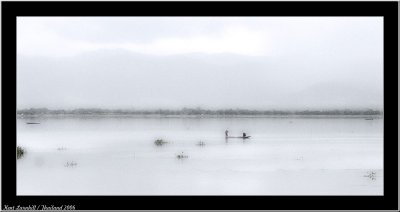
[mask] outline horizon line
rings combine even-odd
[[[62,110],[66,111],[81,110],[101,110],[116,111],[120,110],[129,111],[158,111],[162,110],[167,111],[171,111],[194,110],[204,110],[209,111],[232,110],[255,111],[349,111],[347,110],[354,111],[383,111],[382,108],[350,108],[316,108],[288,109],[280,108],[282,109],[277,108],[271,109],[261,109],[239,108],[218,108],[210,109],[212,108],[194,107],[170,108],[112,108],[90,107],[65,108],[51,109],[44,107],[29,107],[31,108],[17,109],[17,111],[26,110],[42,110],[55,111]]]

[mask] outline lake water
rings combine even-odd
[[[17,119],[17,145],[25,147],[27,153],[22,158],[17,160],[17,195],[383,195],[383,119],[366,120],[362,118],[134,118],[130,117],[118,118],[94,118],[63,118]],[[235,138],[226,140],[224,132],[227,128],[232,136],[238,136],[245,132],[252,137],[246,140]],[[168,141],[166,145],[156,146],[153,141],[160,138]],[[189,158],[178,159],[177,155],[183,152]],[[25,124],[30,121],[36,121],[42,123],[34,125]],[[204,146],[197,146],[198,141],[204,141]],[[67,166],[72,163],[77,165]]]

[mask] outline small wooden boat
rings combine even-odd
[[[38,122],[28,122],[25,124],[41,124]]]
[[[238,138],[247,139],[251,137],[252,136],[236,136],[238,137],[234,136],[228,136],[225,138]]]
[[[365,120],[373,120],[373,118],[365,118]]]

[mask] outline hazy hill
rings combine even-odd
[[[195,107],[200,106],[210,108],[289,109],[318,108],[372,108],[381,109],[383,101],[382,73],[375,71],[364,72],[361,68],[380,70],[376,65],[369,65],[367,61],[348,61],[341,64],[332,64],[326,61],[317,61],[313,64],[307,63],[297,58],[278,59],[263,57],[255,57],[230,54],[187,54],[167,56],[158,56],[138,54],[122,50],[102,50],[87,53],[67,58],[59,58],[18,56],[17,82],[18,108],[40,107],[57,108],[97,107],[104,108],[170,108]]]

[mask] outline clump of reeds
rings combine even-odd
[[[77,163],[74,161],[70,161],[72,162],[67,162],[65,165],[65,167],[72,167],[77,166]]]
[[[177,155],[178,160],[179,159],[188,158],[187,154],[186,156],[182,151],[182,153]]]
[[[196,144],[199,146],[205,146],[206,145],[205,142],[201,141],[200,141]]]
[[[57,150],[59,151],[63,151],[67,149],[64,147],[58,147]]]
[[[154,145],[160,146],[165,145],[163,144],[169,143],[161,139],[157,139],[154,143],[156,144]]]
[[[303,160],[304,159],[303,156],[299,156],[301,157],[298,157],[294,160]]]
[[[363,176],[366,177],[367,177],[371,179],[372,180],[376,180],[376,172],[374,171],[370,171],[366,173],[368,174]]]
[[[20,159],[25,153],[25,151],[22,147],[18,146],[17,147],[17,159]]]

